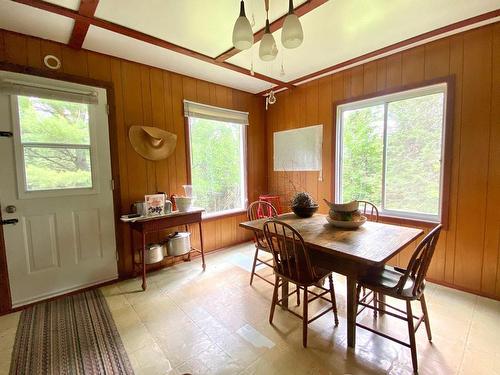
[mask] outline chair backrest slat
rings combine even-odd
[[[265,222],[263,228],[264,236],[267,242],[269,248],[273,256],[275,272],[281,276],[283,276],[293,281],[309,280],[313,280],[316,276],[313,268],[303,239],[299,232],[289,225],[276,219],[272,219]]]
[[[379,212],[377,207],[372,203],[368,201],[360,200],[358,200],[359,206],[359,211],[370,221],[378,222],[379,218]]]
[[[412,295],[415,296],[422,291],[426,275],[431,262],[442,227],[442,225],[440,224],[430,231],[418,245],[409,261],[408,266],[404,274],[403,274],[396,287],[397,293],[402,293],[407,282],[410,277],[413,281]]]
[[[265,218],[271,218],[277,216],[277,211],[274,206],[270,203],[265,201],[255,201],[250,204],[247,209],[247,217],[249,221]],[[254,232],[254,241],[261,247],[266,247],[266,245],[264,237],[256,232]]]

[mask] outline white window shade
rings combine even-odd
[[[65,87],[48,86],[14,80],[6,79],[1,81],[0,82],[0,92],[11,95],[34,97],[57,100],[66,101],[89,104],[98,104],[98,96],[96,91],[82,91],[64,88]]]
[[[185,117],[199,118],[245,125],[249,125],[248,116],[248,112],[239,111],[216,107],[212,106],[184,100],[184,113]]]

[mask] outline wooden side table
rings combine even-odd
[[[142,289],[146,290],[147,286],[146,279],[146,265],[145,261],[146,245],[146,235],[150,233],[155,233],[173,227],[184,225],[188,232],[188,224],[198,224],[200,239],[200,250],[191,246],[191,251],[187,254],[190,261],[191,252],[195,251],[201,254],[203,271],[206,267],[204,253],[202,226],[202,215],[203,209],[193,209],[187,212],[175,212],[170,214],[154,217],[142,218],[127,220],[130,226],[132,252],[134,269],[134,274],[138,267],[142,273]],[[135,262],[134,231],[138,232],[141,235],[142,243],[140,262]],[[167,256],[164,258],[175,258],[175,256]]]

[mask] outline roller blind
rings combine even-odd
[[[9,80],[5,79],[5,80],[0,81],[0,92],[5,94],[14,95],[34,97],[49,99],[91,104],[98,104],[98,94],[94,91],[82,91],[61,87],[54,87],[19,81]]]
[[[243,125],[249,125],[248,116],[248,112],[245,112],[222,108],[212,106],[184,100],[184,113],[185,117],[191,117],[200,118],[225,122],[235,123]]]

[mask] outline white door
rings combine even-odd
[[[0,71],[0,131],[13,133],[13,137],[0,137],[0,198],[3,220],[18,219],[17,224],[3,223],[9,278],[13,307],[18,306],[117,278],[117,267],[106,97],[106,90]]]

